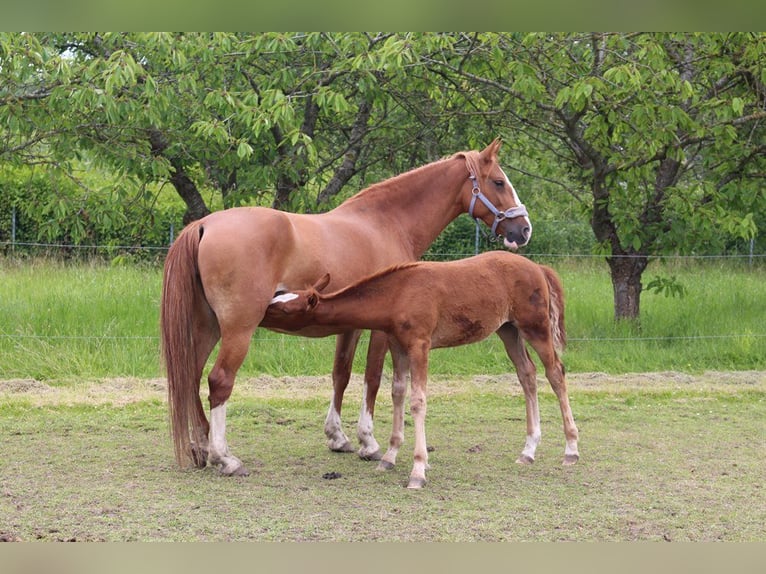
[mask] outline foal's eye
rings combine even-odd
[[[495,180],[494,183],[498,188],[503,188],[505,184],[504,180]]]

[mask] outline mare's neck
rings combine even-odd
[[[408,242],[414,258],[419,258],[448,224],[464,211],[460,195],[461,189],[467,180],[467,172],[464,160],[452,158],[434,162],[373,185],[346,201],[334,210],[338,213],[353,213],[355,217],[370,219],[372,224],[392,231],[391,236],[399,236]]]

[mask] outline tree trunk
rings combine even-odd
[[[186,172],[183,163],[176,157],[168,157],[165,153],[170,144],[162,131],[156,128],[151,128],[148,133],[152,154],[157,156],[161,155],[169,159],[173,172],[170,181],[187,206],[183,219],[184,225],[202,218],[210,213],[196,185]]]
[[[207,215],[210,213],[196,185],[186,173],[181,162],[172,159],[171,164],[174,168],[174,172],[170,179],[176,190],[186,204],[187,208],[183,216],[183,223],[186,225]]]
[[[615,320],[637,320],[640,315],[640,297],[642,289],[641,278],[643,272],[646,268],[648,263],[647,257],[643,255],[638,255],[634,257],[607,257],[613,287],[614,303],[614,314]]]
[[[336,170],[327,186],[319,193],[316,201],[317,205],[321,205],[325,203],[332,197],[339,193],[343,187],[356,173],[356,163],[360,153],[364,137],[368,130],[367,126],[372,112],[372,104],[366,100],[362,100],[352,130],[347,151],[341,164]]]

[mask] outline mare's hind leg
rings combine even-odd
[[[541,440],[541,430],[536,375],[536,368],[529,355],[523,340],[517,328],[509,323],[505,323],[497,332],[504,344],[507,353],[514,365],[525,396],[526,414],[526,439],[524,448],[516,462],[520,464],[530,464],[534,462],[536,450]]]
[[[373,435],[373,421],[376,398],[380,386],[385,357],[388,347],[388,339],[384,332],[373,331],[370,336],[364,380],[364,395],[357,430],[357,436],[360,442],[359,456],[364,460],[380,460],[381,456],[379,445]]]
[[[197,375],[196,379],[199,386],[205,364],[220,336],[217,321],[210,311],[195,319],[195,332],[197,336],[195,340],[195,355],[197,359]],[[208,451],[208,443],[209,425],[201,399],[198,392],[196,396],[195,413],[198,423],[195,427],[200,429],[199,435],[191,437],[192,458],[196,467],[203,468],[207,465]]]
[[[222,333],[220,350],[214,366],[208,377],[210,392],[209,400],[211,409],[210,418],[209,459],[210,463],[219,467],[220,472],[225,475],[246,476],[250,473],[240,460],[230,452],[226,439],[226,404],[231,394],[236,374],[240,367],[247,353],[254,328],[232,333]]]
[[[564,368],[557,354],[550,338],[544,340],[536,339],[530,339],[530,343],[538,354],[545,368],[546,377],[558,399],[562,415],[566,444],[563,465],[573,465],[579,460],[578,441],[579,433],[573,417],[568,397]]]
[[[332,375],[334,392],[325,422],[324,428],[330,450],[337,452],[354,452],[354,448],[342,429],[341,412],[344,393],[350,378],[352,364],[356,348],[361,332],[357,330],[337,335],[335,357]]]

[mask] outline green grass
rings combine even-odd
[[[659,379],[639,390],[618,384],[570,385],[572,405],[580,431],[581,461],[573,467],[562,467],[563,441],[559,409],[549,388],[541,390],[542,441],[535,464],[527,467],[514,464],[524,440],[524,404],[517,387],[498,386],[490,381],[459,384],[436,382],[430,391],[427,429],[431,468],[425,489],[415,493],[404,488],[412,461],[412,427],[407,416],[404,445],[395,470],[383,473],[352,455],[333,454],[325,448],[321,430],[327,395],[320,389],[304,388],[303,397],[267,396],[241,387],[229,407],[229,444],[254,473],[248,478],[223,478],[213,469],[181,471],[174,466],[161,388],[130,403],[119,386],[93,400],[87,383],[76,383],[78,401],[63,400],[62,389],[39,384],[36,389],[1,393],[0,414],[6,439],[0,445],[0,537],[29,541],[88,540],[129,541],[477,541],[757,541],[766,539],[766,509],[759,503],[763,498],[766,380],[757,378],[732,384]],[[382,397],[376,420],[380,440],[390,427],[390,399]],[[333,481],[322,477],[332,472],[341,474]]]
[[[676,275],[688,292],[684,298],[669,298],[649,292],[643,293],[640,325],[613,322],[612,290],[606,266],[602,262],[558,261],[553,264],[563,278],[567,300],[567,327],[570,343],[563,359],[570,371],[630,372],[676,370],[688,372],[766,368],[766,270],[732,263],[682,264],[654,263],[646,273],[645,283],[655,274]],[[70,265],[41,260],[19,261],[5,259],[0,262],[0,378],[54,379],[113,376],[158,377],[161,373],[158,356],[158,310],[161,280],[160,269],[150,266],[116,267],[94,264]],[[330,372],[335,339],[312,339],[283,336],[259,329],[241,372],[245,375],[318,375]],[[434,352],[431,364],[432,373],[459,376],[478,373],[493,374],[507,372],[510,367],[500,342],[493,337],[479,344]],[[353,369],[363,371],[366,336],[363,340]]]

